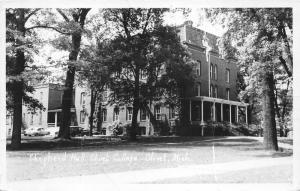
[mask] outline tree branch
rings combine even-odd
[[[56,9],[59,13],[65,20],[65,21],[70,22],[69,18],[65,15],[61,9],[58,8]]]
[[[81,9],[80,18],[80,22],[79,20],[81,27],[83,27],[86,16],[91,9],[89,8],[85,9]]]
[[[37,28],[43,28],[52,29],[62,34],[69,35],[73,34],[69,32],[65,32],[58,29],[57,28],[45,25],[37,25],[39,26],[34,26],[24,29],[27,30],[31,30]]]
[[[123,19],[121,19],[121,21],[123,25],[126,35],[128,39],[131,38],[130,31],[129,33],[128,26],[128,22],[127,18],[128,14],[127,16],[126,14],[123,10],[122,15]]]
[[[152,9],[150,9],[152,8],[148,9],[146,22],[144,27],[143,30],[142,34],[145,34],[146,30],[147,27],[149,23],[149,19],[151,15],[152,14],[150,14]]]
[[[292,77],[292,73],[289,69],[287,65],[285,60],[284,60],[282,56],[279,56],[279,59],[284,68],[287,73],[289,77]]]
[[[26,23],[28,19],[38,11],[41,9],[39,8],[34,10],[26,16],[25,19],[24,23]]]

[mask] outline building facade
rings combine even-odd
[[[51,127],[60,127],[62,107],[61,109],[63,90],[63,86],[56,84],[44,84],[42,85],[34,86],[35,90],[32,96],[43,104],[45,110],[37,110],[33,113],[25,104],[23,107],[23,118],[26,126],[37,126],[46,128]],[[89,97],[85,88],[77,86],[73,92],[73,102],[71,108],[71,126],[80,126],[87,129],[88,125],[87,116],[89,115],[88,111],[90,110]]]
[[[230,123],[236,122],[237,123],[247,123],[248,115],[247,104],[239,102],[237,98],[237,68],[235,60],[227,60],[223,59],[218,49],[217,43],[218,37],[214,35],[193,27],[191,21],[187,21],[182,25],[178,27],[180,39],[188,48],[191,53],[193,59],[197,61],[197,66],[193,69],[197,77],[195,87],[190,87],[188,92],[190,97],[187,101],[189,106],[187,106],[188,110],[186,112],[192,124],[203,124],[207,121],[227,121]]]

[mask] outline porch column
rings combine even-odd
[[[55,127],[57,127],[57,112],[55,112]]]
[[[191,106],[192,108],[192,102],[191,104],[192,101],[190,99],[190,108],[189,106],[190,111],[189,116],[191,122],[192,120],[192,116],[191,115],[192,111]]]
[[[203,113],[203,109],[204,105],[203,107],[204,103],[204,102],[201,98],[201,136],[204,136],[204,120]]]
[[[231,104],[229,104],[229,109],[230,113],[229,111],[230,114],[229,119],[230,125],[232,123],[231,118],[232,117],[231,114],[232,116],[231,111]]]
[[[216,109],[215,102],[213,102],[213,121],[216,121]]]
[[[223,103],[221,103],[221,122],[223,122]]]
[[[238,124],[239,120],[239,116],[238,112],[239,114],[238,109],[238,105],[236,105],[236,117],[237,115],[236,121]]]
[[[246,123],[247,125],[248,123],[248,117],[247,110],[247,106],[245,106],[245,113],[246,121],[245,119]]]
[[[201,101],[201,124],[205,123],[204,122],[203,111],[203,105],[204,103],[202,99]]]

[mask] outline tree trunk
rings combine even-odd
[[[22,101],[24,90],[23,86],[24,80],[19,80],[21,81],[15,81],[12,93],[13,103],[13,127],[11,145],[13,149],[19,149],[21,145],[21,137],[22,117]],[[14,73],[16,76],[21,74],[24,71],[25,67],[25,63],[26,61],[24,51],[20,50],[18,50],[16,54],[15,73]],[[24,10],[20,10],[19,20],[17,22],[17,26],[18,32],[19,30],[24,38],[25,36],[25,15]],[[17,40],[19,45],[20,44],[21,44],[20,40]]]
[[[73,100],[73,91],[75,72],[75,66],[69,65],[68,68],[63,95],[62,104],[62,111],[61,126],[59,130],[59,134],[58,137],[61,138],[66,139],[70,139],[70,130],[71,108]],[[72,34],[72,50],[70,53],[69,57],[69,61],[76,61],[79,51],[81,40],[81,32],[76,33]]]
[[[65,85],[62,102],[62,110],[61,125],[59,131],[58,138],[69,139],[70,139],[70,130],[71,108],[73,100],[73,90],[75,73],[76,69],[73,63],[69,63],[66,78]],[[78,31],[73,32],[72,35],[72,42],[71,51],[69,55],[69,62],[73,62],[76,61],[79,53],[81,41],[82,34],[82,30],[76,30]],[[77,14],[74,13],[72,16],[75,22],[81,25],[81,29],[85,28],[84,27],[84,23],[86,18],[86,16],[90,9],[81,9],[79,13]],[[65,18],[66,21],[69,22],[68,19]]]
[[[184,128],[187,128],[188,123],[187,108],[187,102],[185,94],[186,90],[184,83],[183,86],[182,84],[178,90],[179,94],[179,101],[180,105],[179,112],[179,126],[177,130],[175,131],[180,131],[175,133],[182,135],[185,134]]]
[[[97,131],[100,132],[102,128],[102,104],[100,100],[99,102],[97,114]]]
[[[131,141],[135,141],[136,140],[137,130],[138,126],[137,119],[139,108],[139,75],[139,69],[137,66],[137,69],[135,71],[135,79],[134,86],[135,84],[134,93],[133,107],[132,122],[129,134],[130,137],[129,137]]]
[[[274,102],[275,106],[275,110],[278,120],[278,121],[280,128],[280,137],[283,137],[284,133],[283,131],[284,131],[282,120],[281,121],[280,109],[278,105],[277,98],[278,100],[278,93],[276,87],[276,86],[274,87],[275,95],[274,93],[275,97]]]
[[[11,143],[11,147],[14,149],[19,149],[21,145],[21,135],[22,117],[22,102],[23,86],[23,82],[21,81],[22,82],[17,82],[14,84],[13,97],[13,105],[14,103],[13,110],[13,127]]]
[[[263,79],[263,107],[264,137],[264,148],[268,150],[273,150],[278,151],[277,134],[276,130],[275,111],[274,104],[275,100],[274,91],[274,80],[273,73],[270,71],[266,71],[264,76]]]
[[[96,92],[95,91],[91,89],[91,98],[90,107],[91,107],[89,119],[90,132],[90,136],[94,135],[93,134],[93,124],[94,116],[93,118],[95,109],[95,104],[96,98],[95,100],[96,95]]]
[[[283,104],[282,108],[283,107],[282,109],[281,120],[283,128],[283,136],[285,137],[287,136],[286,117],[286,108],[288,103],[287,102],[287,98],[288,100],[287,96],[289,89],[290,81],[288,80],[286,91],[284,98],[283,96],[283,101],[282,106]]]
[[[157,129],[158,126],[157,121],[155,116],[151,110],[151,102],[150,105],[149,103],[150,107],[146,104],[148,103],[144,103],[142,107],[146,109],[146,110],[149,115],[150,123],[152,124],[153,128],[153,129]]]

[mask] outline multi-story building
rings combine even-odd
[[[34,86],[35,90],[32,96],[43,104],[45,110],[37,110],[33,113],[25,104],[23,107],[23,118],[27,126],[31,126],[52,127],[60,127],[62,107],[61,109],[63,90],[63,86],[56,84],[44,84],[42,85]],[[71,126],[80,126],[86,128],[88,125],[87,116],[89,115],[88,111],[90,110],[89,97],[87,94],[85,89],[78,86],[74,89],[73,94],[73,102],[71,108]]]
[[[226,121],[230,123],[237,122],[247,123],[247,104],[238,101],[236,88],[237,80],[237,68],[235,60],[229,60],[223,59],[218,50],[217,41],[218,37],[214,35],[193,27],[191,21],[187,21],[183,25],[178,26],[179,36],[181,40],[188,48],[191,53],[192,59],[198,62],[194,69],[195,75],[197,76],[195,85],[187,88],[186,108],[185,113],[191,124],[197,125],[203,125],[207,121]],[[35,114],[31,114],[24,105],[23,117],[28,125],[39,125],[46,127],[60,126],[61,107],[63,88],[60,86],[52,84],[37,86],[33,96],[41,101],[46,109],[45,111],[39,111]],[[104,92],[102,111],[102,126],[106,131],[107,136],[112,134],[113,124],[120,123],[124,124],[131,123],[132,117],[132,105],[125,106],[111,105],[106,104],[105,98],[109,95],[109,90]],[[88,117],[90,114],[90,97],[87,89],[76,86],[73,95],[73,105],[71,109],[72,116],[71,121],[71,126],[80,126],[84,128],[88,128]],[[178,117],[174,107],[170,107],[154,103],[150,108],[156,120],[160,120],[167,121],[170,126],[174,126],[175,121]],[[139,127],[141,127],[140,132],[143,135],[150,135],[154,134],[154,129],[150,122],[149,113],[144,109],[140,109],[138,116]]]
[[[217,43],[218,37],[214,35],[193,27],[191,21],[187,21],[182,25],[178,27],[180,39],[188,48],[191,53],[192,59],[197,61],[194,71],[197,77],[195,86],[187,88],[186,108],[185,113],[191,124],[203,125],[207,121],[226,121],[230,123],[247,123],[247,104],[238,101],[237,96],[237,71],[236,60],[232,59],[229,60],[223,59],[218,49]],[[115,105],[104,108],[103,115],[103,126],[105,127],[112,122],[119,121],[126,123],[130,122],[132,117],[132,106],[126,106],[120,107]],[[158,120],[167,120],[171,126],[175,124],[175,121],[178,117],[174,107],[163,106],[159,104],[150,107],[157,121]],[[143,127],[142,134],[150,135],[154,133],[154,130],[150,122],[149,116],[146,111],[142,109],[138,114],[138,118],[140,126]]]
[[[247,104],[239,102],[237,98],[237,70],[236,61],[232,59],[228,60],[223,59],[218,49],[217,43],[218,37],[214,35],[193,27],[191,21],[187,21],[182,25],[178,27],[179,31],[179,35],[182,42],[187,45],[193,59],[197,61],[197,65],[194,69],[197,78],[195,87],[189,87],[189,99],[187,100],[189,103],[187,114],[192,123],[201,124],[209,120],[216,121],[241,122],[247,123]]]

